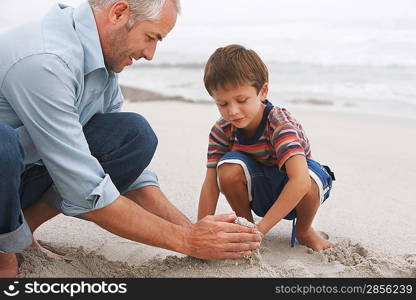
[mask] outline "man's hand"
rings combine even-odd
[[[238,258],[246,257],[251,255],[251,251],[260,247],[261,237],[256,228],[252,228],[232,223],[236,218],[236,215],[233,213],[214,216],[206,216],[198,222],[193,224],[185,238],[185,243],[187,247],[187,254],[198,258],[211,259]]]
[[[109,205],[99,209],[84,213],[83,216],[112,233],[131,240],[146,244],[171,250],[199,258],[211,259],[230,258],[238,258],[249,256],[252,250],[259,248],[261,239],[256,228],[250,228],[232,223],[236,218],[235,213],[215,216],[207,216],[189,227],[181,226],[170,222],[149,212],[131,200],[121,195],[118,199]]]

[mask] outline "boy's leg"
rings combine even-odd
[[[311,187],[308,193],[301,200],[296,207],[297,220],[296,223],[296,236],[299,243],[308,247],[316,251],[320,251],[329,248],[333,246],[328,240],[324,239],[317,234],[312,227],[312,223],[315,216],[320,205],[320,191],[318,186],[314,179],[311,176]]]
[[[219,182],[219,186],[220,190],[224,195],[229,203],[231,207],[236,214],[238,216],[246,218],[250,222],[255,223],[252,215],[251,210],[248,194],[248,190],[246,177],[243,169],[241,165],[227,162],[220,165],[217,170],[217,174]]]
[[[307,159],[308,166],[311,180],[311,187],[309,191],[298,204],[296,208],[297,218],[296,230],[298,241],[301,243],[311,248],[316,251],[318,251],[332,247],[333,244],[319,236],[312,228],[312,222],[320,205],[328,198],[332,187],[333,177],[333,173],[328,170],[327,167],[323,167],[317,162],[311,159]]]

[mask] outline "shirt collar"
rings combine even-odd
[[[84,71],[85,75],[95,70],[102,68],[106,69],[104,61],[103,54],[101,46],[98,32],[95,20],[92,9],[88,3],[88,1],[85,1],[74,9],[73,20],[74,18],[74,26],[78,36],[83,48],[84,54]]]
[[[264,109],[262,119],[260,123],[253,136],[249,137],[245,136],[240,128],[236,128],[236,135],[240,144],[247,145],[251,145],[257,143],[262,134],[265,129],[267,123],[268,117],[269,114],[273,107],[272,103],[266,99],[262,102],[267,106]]]

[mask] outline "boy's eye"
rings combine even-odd
[[[148,41],[151,42],[149,41],[154,41],[155,39],[155,38],[149,35],[146,35]]]
[[[228,104],[226,103],[217,103],[216,102],[217,106],[224,107]]]
[[[245,99],[240,99],[236,101],[239,103],[243,103],[247,101],[248,100],[246,97]]]

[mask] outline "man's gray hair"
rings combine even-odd
[[[172,1],[176,8],[178,15],[181,9],[180,4],[180,0],[124,0],[129,4],[131,10],[132,16],[128,26],[131,28],[135,22],[146,21],[154,21],[159,20],[161,12],[166,2],[167,1]],[[121,0],[88,0],[89,4],[95,11],[99,11],[107,7],[112,5]]]

